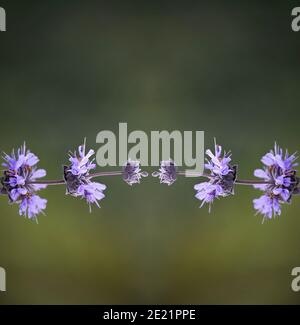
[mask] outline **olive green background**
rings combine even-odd
[[[74,150],[87,136],[88,145],[97,151],[96,134],[103,129],[118,132],[118,122],[127,122],[129,130],[204,130],[206,148],[212,147],[214,136],[226,150],[232,150],[234,162],[239,164],[239,178],[251,178],[254,169],[260,167],[260,157],[273,147],[274,141],[293,152],[299,150],[300,80],[300,34],[291,30],[291,11],[296,1],[106,1],[14,1],[0,1],[7,13],[7,32],[0,33],[0,89],[1,107],[0,149],[7,152],[25,142],[40,159],[40,167],[47,169],[49,179],[59,178],[69,150]],[[189,304],[300,303],[300,294],[291,290],[291,268],[300,265],[300,198],[295,196],[292,205],[283,206],[281,217],[262,224],[262,217],[255,214],[251,203],[261,192],[247,187],[236,187],[236,195],[215,202],[211,213],[194,198],[194,178],[180,179],[171,187],[159,184],[157,179],[147,178],[138,186],[129,187],[118,177],[102,180],[107,186],[106,197],[101,203],[101,209],[94,208],[91,215],[85,202],[65,195],[64,187],[51,187],[39,193],[48,200],[46,216],[39,216],[39,224],[19,216],[17,206],[8,206],[6,197],[0,197],[0,265],[7,271],[7,293],[0,292],[0,304],[145,304],[172,303]]]

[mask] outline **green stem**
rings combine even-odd
[[[40,185],[61,185],[65,184],[65,180],[43,180],[39,181],[32,181],[27,183],[27,184]],[[114,171],[110,172],[100,172],[88,175],[87,178],[90,179],[97,177],[115,176],[119,176],[122,175],[122,171]]]

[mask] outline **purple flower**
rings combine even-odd
[[[255,199],[253,200],[254,206],[258,213],[261,213],[266,218],[267,218],[271,219],[274,213],[275,216],[281,214],[281,209],[280,205],[279,198],[278,196],[272,196],[265,194],[260,197],[261,198]]]
[[[106,196],[102,192],[106,189],[106,185],[100,183],[94,182],[89,182],[86,184],[81,184],[78,188],[76,197],[77,196],[81,196],[81,197],[86,199],[87,203],[91,206],[91,204],[95,204],[99,207],[100,207],[98,202]]]
[[[93,163],[94,159],[90,160],[90,159],[94,154],[94,150],[89,150],[87,154],[85,153],[86,149],[85,141],[78,149],[78,155],[75,150],[74,154],[70,154],[69,161],[72,163],[68,166],[64,166],[64,178],[66,185],[66,194],[68,194],[75,197],[79,197],[85,199],[89,205],[91,210],[91,205],[96,204],[99,208],[99,201],[106,196],[102,192],[106,189],[106,185],[96,182],[92,182],[89,176],[90,169],[95,169],[96,165]]]
[[[197,191],[196,198],[202,201],[200,208],[201,207],[206,203],[210,204],[209,205],[209,213],[211,208],[211,204],[215,198],[222,196],[225,196],[224,191],[221,185],[215,184],[210,183],[212,182],[203,182],[201,183],[197,184],[193,187]]]
[[[36,219],[37,215],[44,212],[43,211],[46,207],[47,200],[41,198],[35,194],[38,190],[45,188],[48,185],[42,184],[35,184],[36,181],[46,175],[46,171],[43,169],[37,169],[36,165],[39,161],[38,157],[29,151],[24,144],[16,153],[13,151],[11,155],[5,154],[3,157],[5,161],[2,166],[6,168],[3,173],[1,180],[2,187],[0,193],[8,196],[10,202],[19,204],[19,214],[29,218],[30,219]]]
[[[22,200],[20,204],[20,215],[28,216],[29,219],[34,218],[46,208],[47,200],[33,194],[34,195],[29,196],[25,196]]]
[[[209,205],[209,212],[213,202],[215,198],[224,197],[229,195],[234,194],[234,183],[236,179],[237,171],[237,166],[232,166],[229,164],[231,160],[230,154],[225,152],[222,155],[222,147],[215,142],[215,153],[213,154],[211,150],[207,149],[206,153],[208,156],[207,162],[204,167],[211,172],[208,176],[209,181],[200,183],[195,185],[194,188],[197,192],[195,196],[202,202],[200,208],[206,203],[210,204]]]
[[[134,184],[139,183],[142,177],[147,177],[148,175],[148,173],[146,172],[142,172],[140,166],[140,162],[138,161],[134,161],[130,159],[129,159],[123,168],[123,180],[128,184],[131,186]]]
[[[167,184],[169,186],[173,184],[176,181],[177,177],[177,168],[173,160],[169,159],[171,160],[163,161],[161,163],[160,168],[158,172],[157,171],[152,173],[152,176],[155,177],[159,177],[161,183]]]
[[[297,187],[299,183],[299,179],[296,175],[296,170],[294,169],[298,164],[294,162],[297,158],[295,154],[289,155],[287,151],[283,155],[283,150],[275,143],[274,149],[262,157],[261,161],[265,166],[261,169],[256,169],[253,174],[267,183],[254,185],[254,187],[265,192],[259,199],[254,199],[254,208],[266,218],[271,219],[273,216],[280,215],[281,211],[280,203],[290,203],[293,195],[299,193],[299,188]]]
[[[218,146],[215,142],[215,153],[214,155],[210,149],[206,150],[206,154],[211,158],[209,159],[205,159],[207,160],[207,164],[205,164],[205,168],[211,171],[211,174],[216,175],[227,175],[230,171],[231,169],[229,163],[231,161],[230,154],[224,152],[224,154],[222,157],[222,148],[219,144]]]
[[[90,160],[90,157],[94,155],[94,150],[89,150],[87,154],[85,152],[86,144],[84,140],[84,144],[79,146],[78,149],[78,154],[77,156],[76,152],[70,154],[69,162],[70,161],[71,162],[70,169],[70,170],[72,174],[77,176],[82,175],[87,175],[91,169],[95,169],[96,167],[97,166],[93,163],[94,159]]]

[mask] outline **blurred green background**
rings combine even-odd
[[[1,109],[0,149],[7,152],[25,142],[40,158],[39,166],[47,169],[49,179],[61,178],[61,166],[66,162],[68,150],[75,149],[87,136],[89,146],[97,150],[96,134],[103,129],[117,131],[119,122],[127,122],[129,130],[204,130],[206,147],[212,147],[215,136],[226,150],[232,149],[234,162],[238,163],[240,178],[251,178],[254,169],[260,167],[260,157],[272,147],[275,141],[292,152],[299,150],[300,54],[300,34],[291,30],[291,11],[296,1],[115,1],[1,1],[7,13],[7,32],[0,33],[0,87]],[[300,265],[300,199],[296,197],[291,206],[284,206],[281,217],[262,224],[262,216],[255,216],[251,201],[261,193],[249,187],[237,187],[235,196],[215,202],[210,215],[206,207],[199,210],[199,201],[194,198],[194,178],[180,179],[171,187],[159,185],[157,179],[147,178],[138,186],[130,187],[117,177],[103,180],[108,187],[100,209],[94,208],[91,215],[85,202],[65,195],[64,187],[51,187],[40,194],[48,199],[47,216],[39,216],[39,224],[19,217],[17,206],[8,206],[6,197],[0,197],[0,265],[7,271],[7,293],[0,292],[0,304],[156,304],[267,303],[300,303],[300,294],[291,290],[291,269]]]

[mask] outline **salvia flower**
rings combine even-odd
[[[129,159],[123,168],[123,180],[132,187],[133,184],[140,183],[142,177],[147,177],[148,175],[148,173],[144,171],[141,170],[140,166],[140,162]]]
[[[206,153],[209,158],[206,159],[205,169],[209,171],[209,175],[204,175],[209,178],[209,181],[200,183],[195,185],[194,188],[197,192],[195,196],[202,202],[200,208],[206,203],[210,204],[209,205],[209,212],[211,208],[211,205],[216,198],[225,197],[229,195],[234,194],[234,183],[236,179],[237,173],[237,166],[230,165],[231,159],[230,153],[222,152],[222,147],[215,142],[215,153],[208,149]]]
[[[169,186],[173,184],[176,181],[177,177],[177,168],[173,160],[170,159],[170,160],[161,161],[160,167],[159,171],[153,172],[152,175],[154,177],[159,177],[160,181],[160,183],[166,184]]]
[[[287,151],[284,154],[282,149],[275,143],[274,149],[262,157],[261,161],[264,165],[263,169],[256,169],[253,174],[267,183],[263,184],[258,184],[253,186],[265,192],[260,198],[253,200],[254,208],[266,218],[271,219],[271,218],[281,214],[281,203],[290,203],[293,195],[299,193],[299,188],[297,187],[299,183],[299,178],[297,177],[295,167],[299,164],[295,163],[297,158],[295,154],[289,155]]]
[[[85,151],[86,145],[84,141],[84,144],[79,146],[78,149],[78,154],[74,153],[70,155],[69,161],[71,162],[70,168],[71,174],[77,176],[84,175],[88,175],[91,169],[95,169],[96,167],[95,162],[94,164],[94,159],[90,160],[90,159],[94,154],[94,150],[90,149],[86,155]]]
[[[94,159],[90,159],[94,154],[94,150],[90,150],[86,154],[86,145],[84,141],[84,144],[78,147],[78,152],[71,153],[69,159],[70,165],[64,167],[64,180],[66,184],[66,194],[68,194],[75,197],[79,197],[86,200],[90,207],[91,210],[91,204],[96,204],[99,208],[99,201],[105,197],[103,192],[106,188],[106,185],[96,182],[92,181],[89,176],[91,170],[96,168],[96,165],[94,163]]]
[[[1,190],[1,194],[7,194],[10,203],[15,203],[19,204],[19,214],[30,219],[36,219],[37,215],[44,212],[42,211],[46,208],[47,200],[39,197],[36,192],[41,189],[46,188],[46,185],[42,184],[33,184],[39,179],[46,175],[46,171],[43,169],[37,169],[37,164],[39,161],[38,157],[29,151],[24,144],[22,147],[17,150],[17,154],[13,151],[11,155],[9,155],[4,153],[3,159],[6,161],[1,165],[5,168],[1,182],[2,186]]]

